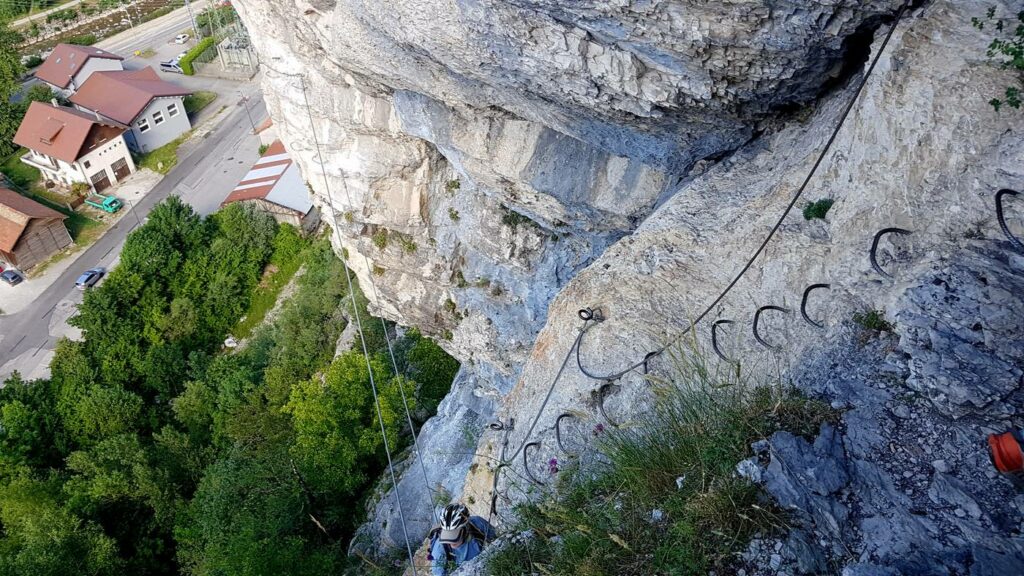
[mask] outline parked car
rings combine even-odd
[[[189,34],[180,34],[175,37],[174,42],[176,44],[185,44],[190,38]]]
[[[16,271],[12,269],[8,269],[0,273],[0,280],[12,286],[19,284],[23,281],[23,277]]]
[[[160,69],[165,72],[169,72],[174,73],[183,74],[183,70],[181,68],[178,64],[176,60],[161,62],[160,65]]]
[[[105,272],[104,268],[96,267],[98,268],[89,269],[76,279],[76,287],[81,290],[92,287],[104,276]]]

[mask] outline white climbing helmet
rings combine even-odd
[[[442,543],[450,543],[459,542],[462,538],[463,528],[469,523],[470,515],[468,508],[462,504],[457,503],[446,506],[441,515],[440,522],[440,526],[441,530],[439,538]]]

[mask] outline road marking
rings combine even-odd
[[[35,357],[39,352],[48,342],[49,338],[46,338],[32,355],[32,357]]]
[[[13,352],[21,343],[27,336],[28,335],[23,335],[14,346],[10,349],[8,353],[13,353]]]

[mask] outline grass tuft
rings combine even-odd
[[[829,198],[825,198],[807,204],[803,210],[803,215],[806,220],[821,219],[825,219],[825,217],[834,203],[834,200]]]
[[[378,249],[383,250],[387,247],[389,240],[389,233],[387,229],[381,228],[374,233],[371,239],[373,243]]]
[[[881,332],[892,332],[895,326],[885,318],[884,313],[878,310],[871,310],[864,312],[858,312],[854,313],[852,319],[856,323],[866,330]]]
[[[417,245],[410,235],[402,234],[396,234],[397,239],[401,247],[405,252],[410,254],[415,253],[417,249]]]
[[[653,409],[622,428],[602,432],[595,442],[607,466],[582,474],[571,468],[560,473],[558,494],[517,509],[521,524],[515,529],[532,529],[536,537],[496,551],[488,566],[489,573],[499,575],[538,573],[557,575],[631,575],[654,574],[706,575],[710,572],[733,573],[731,563],[755,535],[776,533],[786,526],[785,514],[771,505],[758,486],[734,474],[736,464],[751,455],[750,444],[784,428],[811,437],[823,421],[838,421],[838,414],[823,403],[800,396],[794,390],[748,384],[733,368],[714,373],[694,354],[679,354],[674,360],[674,373],[668,382],[656,382]],[[660,520],[654,520],[654,510],[660,511]]]

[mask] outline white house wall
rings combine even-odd
[[[116,185],[118,181],[114,174],[113,164],[123,157],[129,168],[129,173],[135,172],[136,168],[123,137],[119,137],[109,142],[105,143],[87,154],[79,158],[77,164],[80,165],[86,176],[86,182],[92,182],[92,177],[100,172],[105,171],[112,185]],[[89,166],[85,167],[87,162]]]
[[[23,157],[23,161],[27,158],[35,162],[27,162],[32,166],[39,169],[44,172],[46,179],[56,181],[66,185],[72,184],[76,182],[86,182],[85,177],[76,165],[70,164],[61,160],[41,154],[35,151],[31,151]]]
[[[23,157],[23,160],[32,160],[28,164],[43,171],[47,179],[56,181],[69,186],[74,183],[88,183],[91,187],[92,177],[104,170],[113,186],[119,182],[114,173],[113,164],[123,157],[129,168],[129,173],[135,172],[136,168],[124,139],[120,136],[115,139],[107,142],[81,157],[76,162],[72,164],[31,151]],[[55,164],[54,168],[48,167]]]
[[[131,125],[131,133],[137,151],[144,153],[149,152],[170,142],[191,128],[184,106],[182,97],[164,97],[154,99],[150,104]],[[169,117],[168,108],[172,103],[176,103],[178,110],[177,116]],[[164,120],[161,124],[156,124],[154,117],[158,111],[162,113]],[[141,132],[139,127],[144,119],[149,125],[149,129],[145,132]]]

